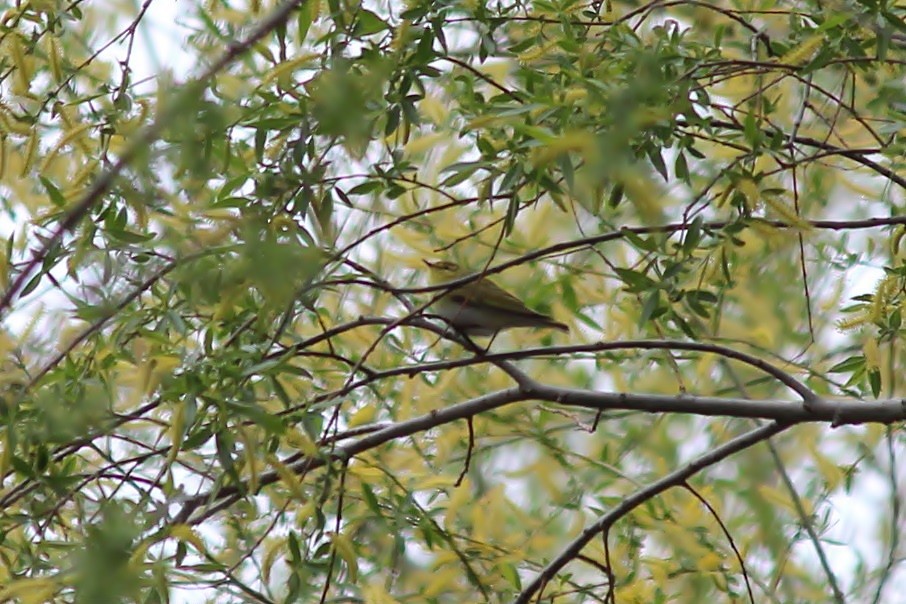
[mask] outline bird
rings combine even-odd
[[[475,280],[450,289],[432,304],[432,310],[461,332],[468,336],[494,336],[498,331],[513,328],[552,328],[565,332],[569,332],[569,327],[547,315],[531,310],[520,300],[486,277],[480,277]],[[458,279],[473,273],[462,270],[458,264],[448,261],[434,261],[422,260],[429,267],[431,284],[438,285]]]

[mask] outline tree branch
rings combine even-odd
[[[37,267],[41,265],[51,251],[62,242],[64,235],[75,227],[102,198],[122,171],[138,156],[147,151],[160,136],[167,124],[184,109],[183,100],[198,99],[203,85],[269,33],[285,22],[293,11],[307,0],[289,0],[272,12],[245,40],[233,44],[198,77],[186,83],[156,119],[134,138],[132,144],[125,148],[117,161],[101,174],[67,213],[54,231],[43,241],[43,245],[34,253],[0,298],[0,316],[9,309],[13,301],[22,290]]]
[[[347,459],[398,438],[405,437],[516,402],[538,400],[569,406],[598,410],[625,410],[655,413],[686,413],[709,416],[749,417],[775,420],[774,425],[790,425],[809,422],[826,422],[834,426],[845,424],[880,423],[888,424],[906,420],[906,398],[875,401],[854,401],[815,399],[816,404],[810,411],[800,404],[783,400],[759,400],[692,396],[685,394],[673,396],[646,394],[608,393],[535,384],[527,387],[516,387],[484,395],[459,404],[443,407],[419,417],[385,426],[348,445],[334,449],[332,454],[317,458],[305,457],[292,465],[293,471],[303,474],[324,466],[329,459]],[[192,497],[172,522],[197,524],[211,515],[210,509],[198,517],[191,517],[195,510],[205,504],[246,491],[244,486],[231,485]],[[259,476],[258,485],[263,488],[280,480],[276,472],[266,472]]]
[[[579,555],[582,549],[596,536],[609,530],[617,521],[625,516],[638,506],[674,486],[681,486],[692,476],[701,470],[753,445],[769,438],[788,428],[789,424],[775,422],[746,433],[697,458],[683,467],[669,474],[623,499],[619,504],[588,527],[553,559],[519,595],[513,604],[529,604],[536,593],[540,593],[549,581],[555,577],[558,572]]]

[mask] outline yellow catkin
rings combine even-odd
[[[33,130],[32,126],[27,122],[23,120],[19,120],[12,111],[0,101],[0,129],[4,132],[24,136],[28,136]]]
[[[26,94],[30,86],[31,76],[22,43],[21,36],[17,33],[8,38],[9,53],[12,59],[15,70],[15,78],[14,93],[19,94]]]
[[[62,56],[57,38],[51,35],[45,36],[47,49],[46,50],[48,58],[49,67],[55,82],[60,83],[64,80],[62,68]]]
[[[171,445],[167,459],[167,465],[172,464],[176,459],[180,451],[185,433],[185,405],[177,405],[173,412],[170,425],[168,429]],[[150,362],[146,365],[150,366]]]
[[[2,181],[5,175],[7,163],[7,136],[5,132],[0,132],[0,181]]]
[[[403,20],[394,30],[390,44],[390,49],[395,53],[400,52],[408,38],[411,27],[411,22],[408,20]]]
[[[266,85],[275,80],[290,75],[298,69],[303,67],[310,63],[321,55],[309,53],[290,60],[285,61],[278,64],[272,69],[262,78],[260,88],[264,88]]]
[[[848,331],[862,326],[869,322],[869,315],[866,313],[857,313],[845,319],[840,319],[835,323],[836,327],[839,331]]]
[[[906,233],[906,227],[900,225],[895,229],[890,241],[890,252],[892,257],[896,258],[899,253],[900,244],[903,238]]]
[[[552,41],[542,45],[537,46],[518,55],[517,60],[521,63],[527,63],[546,55],[553,49],[557,47],[557,41]]]
[[[747,209],[751,210],[757,206],[761,196],[757,183],[750,178],[743,178],[734,183],[735,189],[741,193],[742,193],[746,200]]]
[[[85,123],[67,132],[50,150],[43,159],[39,168],[39,173],[43,174],[51,162],[56,156],[62,148],[85,132],[94,125],[89,123]]]
[[[879,282],[872,299],[868,314],[872,321],[877,321],[882,318],[889,299],[889,294],[894,284],[895,279],[891,276],[887,276]]]
[[[72,140],[82,153],[89,155],[91,150],[81,135],[87,128],[85,124],[79,124],[80,120],[73,118],[73,109],[66,107],[61,107],[59,111],[59,115],[65,126],[66,133],[61,142],[61,146]]]
[[[762,194],[761,199],[763,203],[781,217],[782,220],[788,224],[802,230],[811,230],[812,228],[810,224],[799,216],[792,207],[791,207],[780,198],[770,194]]]
[[[94,175],[99,163],[97,159],[92,159],[79,170],[75,175],[70,178],[66,191],[74,193],[80,189],[90,177]]]
[[[137,101],[139,107],[139,111],[138,115],[136,119],[140,124],[145,122],[147,118],[150,111],[150,102],[146,99],[141,99]]]
[[[881,352],[877,340],[873,338],[869,338],[863,345],[863,354],[865,359],[866,367],[872,370],[877,370],[881,365]]]
[[[819,49],[824,42],[824,34],[816,34],[811,36],[802,43],[780,58],[779,62],[783,64],[794,65],[800,65],[810,59],[814,52]]]
[[[570,104],[574,102],[586,100],[588,93],[588,89],[576,87],[571,87],[564,91],[561,96],[563,103]]]
[[[37,131],[33,130],[28,138],[22,158],[22,165],[20,173],[20,177],[24,178],[30,171],[35,158],[38,142]]]
[[[733,187],[727,187],[716,197],[715,202],[715,206],[718,208],[722,208],[725,204],[731,193],[732,193]]]
[[[259,449],[254,434],[247,428],[239,425],[236,429],[240,439],[243,444],[245,452],[246,469],[249,480],[249,490],[252,492],[257,492],[259,483],[259,463],[257,453]]]

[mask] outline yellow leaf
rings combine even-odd
[[[385,472],[378,467],[357,458],[350,463],[348,467],[348,472],[352,475],[363,480],[363,482],[373,482],[382,478],[385,476]]]
[[[691,531],[689,526],[670,523],[662,524],[662,530],[667,537],[674,550],[683,552],[685,556],[698,557],[703,555],[708,552],[705,547],[701,544],[695,534]]]
[[[413,490],[424,491],[430,491],[447,488],[453,486],[455,479],[450,476],[429,474],[422,480],[418,482],[413,486]]]
[[[53,578],[30,578],[13,581],[0,589],[0,601],[7,601],[18,597],[19,604],[42,604],[51,600],[53,595],[58,588],[58,581]]]
[[[615,601],[621,604],[648,604],[654,600],[654,586],[651,581],[643,580],[639,580],[619,587],[617,588]]]
[[[344,535],[334,532],[331,536],[331,542],[337,554],[346,562],[349,572],[350,581],[356,582],[358,571],[357,556],[355,552],[354,547],[350,540]]]
[[[454,526],[454,521],[460,508],[472,501],[471,487],[469,481],[465,481],[459,488],[455,489],[449,499],[443,523],[444,527],[449,530]]]
[[[403,148],[404,153],[408,156],[416,155],[430,150],[439,144],[450,139],[450,135],[445,132],[439,132],[411,139]]]
[[[428,95],[419,103],[419,112],[433,122],[439,124],[445,122],[449,113],[448,106],[436,96]]]
[[[788,494],[788,493],[767,485],[759,485],[758,490],[759,494],[767,501],[791,511],[795,510],[794,506]],[[803,498],[802,503],[807,513],[810,514],[810,505],[808,501]]]
[[[743,178],[735,183],[735,187],[746,199],[748,209],[754,209],[758,204],[760,196],[758,186],[753,179]]]
[[[714,552],[709,552],[699,558],[697,568],[706,572],[713,572],[721,569],[723,561],[723,558]]]
[[[829,490],[832,491],[838,488],[845,478],[845,473],[839,466],[817,449],[816,440],[808,440],[809,448],[819,472],[824,479]]]
[[[435,597],[448,592],[457,582],[460,575],[460,570],[454,566],[448,566],[444,568],[436,570],[431,574],[431,579],[422,591],[421,596],[426,599]]]
[[[280,539],[266,539],[264,543],[264,554],[262,557],[262,568],[261,572],[262,578],[265,584],[270,582],[271,578],[271,572],[274,564],[278,559],[287,549],[286,540]]]
[[[622,180],[623,185],[627,199],[633,203],[645,221],[650,222],[657,222],[661,220],[661,208],[666,194],[659,185],[639,170],[631,170],[626,173]]]
[[[310,499],[297,508],[294,516],[296,523],[300,525],[313,516],[317,508],[316,500]]]
[[[379,582],[374,582],[369,584],[362,589],[362,593],[365,604],[399,604],[399,601],[392,597]]]
[[[306,498],[298,476],[290,467],[283,463],[272,453],[268,453],[266,457],[268,464],[272,466],[277,474],[290,491],[294,497],[305,502]]]
[[[370,423],[373,421],[376,415],[376,406],[371,404],[367,404],[355,412],[350,418],[347,427],[352,428]]]
[[[136,547],[130,556],[129,562],[129,566],[139,572],[144,565],[144,561],[148,550],[153,543],[151,540],[145,540]]]
[[[662,586],[667,584],[670,573],[674,571],[669,562],[663,559],[655,558],[643,557],[641,561],[648,570],[654,583]]]
[[[548,164],[564,153],[572,152],[580,154],[588,159],[596,149],[594,137],[588,132],[580,131],[576,132],[569,132],[548,141],[543,145],[533,150],[531,158],[533,165],[540,166]]]
[[[199,552],[204,552],[206,549],[204,544],[200,537],[196,534],[192,528],[185,524],[178,524],[170,527],[169,534],[171,537],[183,542],[187,542],[194,546]]]

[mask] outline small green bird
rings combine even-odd
[[[544,314],[533,311],[517,298],[503,289],[488,278],[483,277],[449,290],[432,305],[432,309],[457,329],[469,336],[491,336],[504,329],[530,327],[554,328],[566,332],[570,331],[568,326]],[[438,285],[458,279],[472,273],[462,270],[457,264],[447,261],[431,262],[424,260],[425,264],[429,267],[431,284]]]

